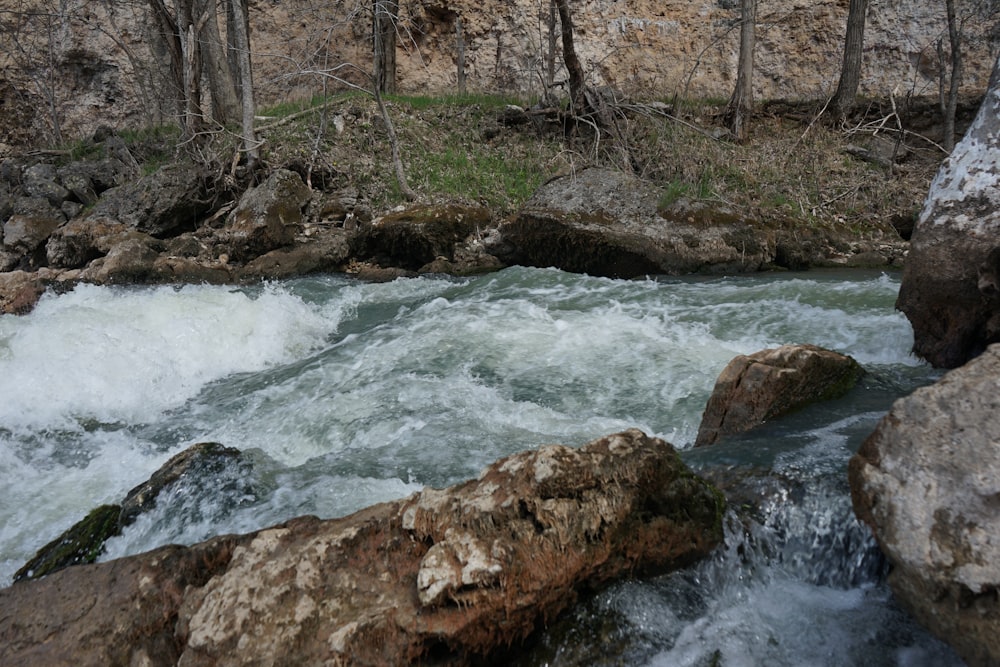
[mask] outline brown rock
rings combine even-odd
[[[136,238],[128,238],[111,247],[107,255],[103,258],[94,262],[82,273],[82,278],[101,284],[127,284],[149,282],[154,276],[154,265],[159,255],[150,245],[147,240]]]
[[[215,261],[209,262],[183,257],[169,257],[159,256],[153,263],[152,271],[158,282],[193,284],[201,283],[214,284],[226,284],[232,282],[234,278],[232,270],[228,265]]]
[[[23,271],[14,271],[6,273],[0,273],[0,313],[9,314],[24,314],[32,310],[45,290],[47,283],[36,274]]]
[[[702,418],[695,446],[709,445],[726,435],[747,431],[767,421],[817,401],[838,397],[853,387],[864,371],[861,366],[851,357],[810,345],[785,345],[778,348],[761,351],[748,356],[742,355],[735,358],[727,365],[718,378]]]
[[[602,438],[578,449],[554,445],[510,456],[488,467],[478,478],[444,490],[427,489],[406,499],[374,506],[345,518],[326,521],[305,517],[245,536],[218,538],[189,548],[171,547],[111,562],[72,568],[0,591],[0,663],[24,665],[221,665],[258,664],[264,655],[272,664],[394,665],[426,660],[468,665],[521,640],[574,602],[581,590],[591,590],[624,575],[659,572],[689,563],[708,553],[721,538],[722,499],[715,490],[687,470],[669,444],[634,430]]]
[[[297,241],[293,247],[273,250],[252,260],[240,271],[240,275],[247,279],[277,279],[325,271],[336,271],[350,257],[352,234],[340,229],[329,229],[318,231],[312,236]]]
[[[938,382],[896,402],[848,464],[853,505],[857,516],[871,527],[880,546],[892,565],[889,583],[896,597],[925,627],[949,644],[973,667],[1000,665],[1000,507],[1000,405],[996,384],[1000,373],[1000,346],[994,345],[974,360],[942,377]]]

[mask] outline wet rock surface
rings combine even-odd
[[[132,489],[120,505],[105,505],[97,508],[54,540],[40,549],[33,558],[15,573],[14,582],[40,578],[71,566],[95,562],[102,554],[107,540],[121,533],[122,529],[134,522],[139,515],[153,508],[159,495],[186,475],[210,475],[231,462],[242,466],[242,453],[237,449],[225,447],[217,443],[198,443],[172,457],[146,481]]]
[[[749,355],[739,355],[726,366],[718,378],[703,415],[694,446],[710,445],[726,435],[747,431],[765,422],[815,402],[839,397],[853,387],[864,372],[860,365],[851,357],[812,345],[785,345],[778,348],[765,350]]]
[[[595,590],[623,575],[663,572],[692,562],[708,553],[722,538],[723,501],[717,491],[689,471],[667,443],[632,430],[598,439],[578,449],[552,445],[500,459],[475,479],[444,490],[428,489],[399,501],[377,505],[344,518],[324,521],[308,516],[247,535],[221,537],[190,547],[170,547],[106,563],[71,568],[0,591],[0,663],[40,665],[86,664],[207,665],[255,664],[264,654],[276,664],[405,664],[421,660],[449,664],[472,664],[519,642],[574,603],[582,591]]]
[[[927,628],[952,646],[972,666],[1000,665],[1000,513],[996,504],[1000,493],[1000,392],[1000,346],[993,345],[976,359],[896,403],[850,461],[849,472],[853,506],[858,517],[870,526],[892,566],[889,582],[898,600]]]

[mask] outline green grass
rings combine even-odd
[[[452,146],[441,152],[426,152],[410,157],[410,184],[420,191],[476,201],[488,207],[505,208],[522,203],[534,192],[543,180],[544,174],[537,164],[506,159],[504,155],[493,152],[489,145],[478,145]]]
[[[506,95],[479,93],[465,93],[467,94],[422,95],[386,95],[385,100],[402,105],[407,105],[414,110],[424,110],[436,107],[447,106],[461,107],[466,106],[478,106],[484,109],[500,109],[510,104],[524,105],[524,101]]]

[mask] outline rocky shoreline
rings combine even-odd
[[[874,227],[855,233],[842,229],[806,228],[779,220],[757,220],[716,204],[680,199],[667,203],[662,188],[617,171],[589,168],[551,178],[514,214],[503,220],[485,207],[463,203],[422,203],[375,214],[353,189],[325,191],[319,181],[309,188],[310,175],[282,167],[247,175],[218,177],[193,164],[172,163],[144,176],[118,137],[104,138],[106,158],[60,166],[34,158],[9,159],[0,164],[0,313],[28,313],[45,289],[66,290],[76,284],[243,283],[323,272],[342,272],[372,281],[429,273],[465,275],[496,270],[514,264],[549,267],[609,277],[632,278],[653,274],[734,273],[819,267],[900,267],[909,244],[891,228]],[[241,191],[237,179],[259,183]]]

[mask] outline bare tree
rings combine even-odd
[[[388,85],[390,81],[386,57],[387,49],[384,39],[387,33],[391,33],[392,39],[391,84],[394,90],[395,68],[395,25],[398,18],[398,0],[373,0],[373,35],[372,44],[373,56],[372,91],[389,138],[392,160],[399,188],[406,199],[411,200],[416,199],[416,194],[408,184],[399,149],[399,144],[392,121],[382,95],[384,86]]]
[[[237,96],[234,74],[238,69],[231,67],[227,52],[228,43],[224,42],[219,28],[218,13],[219,9],[218,0],[197,0],[195,10],[202,26],[198,36],[203,58],[203,71],[208,82],[214,120],[223,125],[240,121],[240,101]]]
[[[235,54],[237,78],[241,104],[242,137],[249,168],[253,167],[258,157],[258,144],[255,134],[254,122],[255,112],[254,90],[248,26],[248,7],[247,0],[229,0],[228,4],[229,14],[232,18],[228,26],[228,32],[233,34],[229,41]]]
[[[373,35],[375,83],[375,88],[382,93],[394,93],[396,89],[396,23],[399,12],[399,0],[373,0]]]
[[[575,49],[573,24],[568,0],[555,0],[560,22],[563,53],[563,58],[569,77],[571,104],[574,113],[578,116],[583,116],[587,114],[585,77],[582,66],[576,53]]]
[[[754,63],[755,32],[757,0],[741,0],[741,17],[740,44],[737,77],[734,91],[725,111],[725,123],[736,141],[745,141],[747,134],[747,117],[752,113],[753,101],[752,79]]]
[[[838,86],[830,104],[830,108],[833,115],[838,121],[842,121],[853,108],[860,80],[864,39],[864,32],[867,14],[868,0],[850,0],[847,21],[843,62]]]
[[[943,148],[950,153],[955,148],[955,118],[957,110],[958,95],[961,82],[963,65],[962,52],[962,36],[964,20],[959,21],[956,10],[955,0],[946,0],[946,9],[947,25],[950,48],[950,82],[946,97],[943,90],[944,67],[942,67],[941,80],[942,95],[940,101],[944,124],[942,142]],[[939,41],[939,57],[944,55]]]

